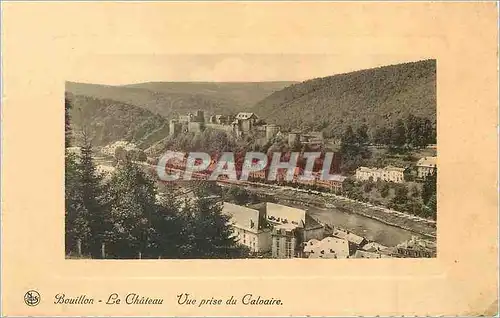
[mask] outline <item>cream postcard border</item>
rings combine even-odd
[[[3,2],[2,7],[2,293],[3,315],[232,316],[460,315],[488,314],[498,297],[497,132],[498,116],[497,9],[494,2],[471,3],[297,2],[130,2],[41,2]],[[438,257],[433,259],[327,260],[238,260],[184,261],[178,260],[86,261],[64,259],[64,209],[63,107],[64,83],[76,61],[100,55],[175,54],[221,54],[308,54],[424,56],[437,59],[438,153],[439,160],[438,201]],[[163,306],[117,306],[105,305],[60,307],[51,303],[56,293],[75,295],[85,294],[104,299],[113,291],[121,294],[133,292],[166,299]],[[283,299],[283,306],[218,306],[201,308],[176,305],[176,295],[184,292],[200,297],[240,297],[246,293]],[[39,307],[26,307],[22,297],[28,289],[37,289],[43,297]],[[99,69],[107,79],[120,74],[107,74],[105,69]]]

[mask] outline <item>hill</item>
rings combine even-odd
[[[274,92],[295,83],[296,82],[150,82],[146,83],[127,85],[124,87],[136,88],[140,88],[155,92],[166,94],[194,94],[197,96],[202,96],[214,100],[219,100],[229,102],[241,110],[243,110],[253,106],[258,102]]]
[[[267,82],[245,83],[214,83],[192,82],[156,82],[117,86],[66,82],[66,91],[73,94],[107,100],[111,100],[139,107],[168,118],[201,109],[208,113],[215,113],[228,114],[246,110],[273,92],[282,89],[294,82]]]
[[[136,106],[108,99],[100,99],[92,97],[80,95],[67,94],[72,103],[71,116],[71,127],[75,145],[81,144],[81,132],[85,129],[89,134],[94,146],[100,147],[119,140],[130,141],[145,149],[158,140],[163,138],[168,135],[168,121],[161,116]]]
[[[278,124],[286,129],[301,128],[306,128],[324,131],[327,136],[339,136],[348,125],[355,127],[366,124],[372,134],[378,127],[391,126],[399,119],[403,119],[409,114],[429,118],[435,125],[436,119],[436,60],[425,60],[416,62],[393,65],[358,71],[305,81],[301,83],[294,84],[270,95],[255,105],[252,110],[267,121]]]

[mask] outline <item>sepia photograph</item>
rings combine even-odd
[[[146,316],[167,317],[498,317],[499,230],[498,151],[498,6],[495,2],[395,1],[9,1],[1,1],[2,98],[1,113],[1,316],[25,317]]]
[[[208,55],[175,55],[132,57],[103,57],[102,64],[114,72],[127,63],[138,65],[142,72],[122,76],[119,83],[100,80],[99,72],[65,82],[65,253],[67,259],[326,259],[435,258],[437,218],[436,59],[403,59],[390,56],[365,56],[358,59],[338,55],[212,54]]]

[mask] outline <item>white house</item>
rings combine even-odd
[[[437,157],[425,157],[420,159],[417,163],[417,177],[423,179],[432,174],[434,174],[437,168]]]
[[[266,252],[271,250],[271,229],[266,226],[265,219],[261,211],[254,209],[226,202],[223,202],[223,213],[231,216],[231,221],[234,232],[233,232],[239,243],[249,247],[252,252]]]

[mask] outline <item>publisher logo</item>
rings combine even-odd
[[[40,295],[37,291],[33,290],[29,290],[24,296],[24,300],[27,306],[35,306],[39,304],[41,299]]]

